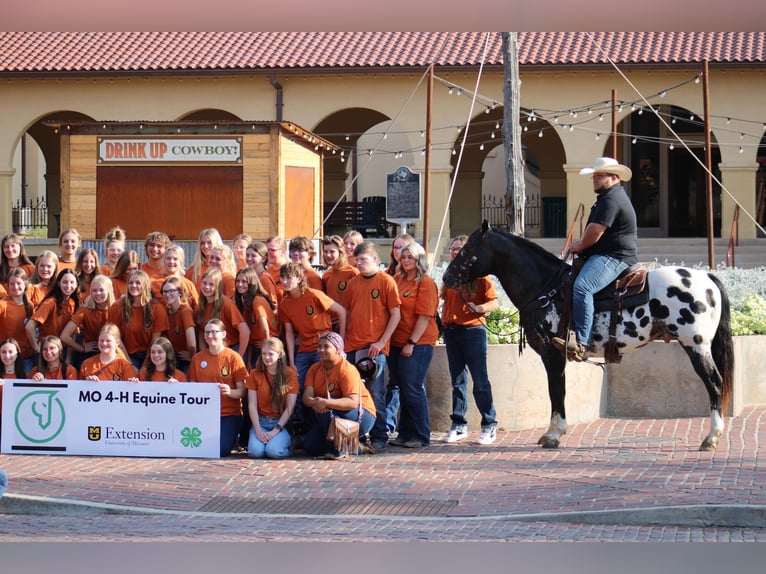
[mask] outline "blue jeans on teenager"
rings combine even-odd
[[[594,306],[593,295],[617,278],[629,265],[618,258],[605,255],[592,255],[587,258],[573,285],[573,314],[577,343],[581,344],[588,348],[590,341],[594,317]]]
[[[405,442],[412,440],[417,441],[424,445],[430,445],[430,426],[427,397],[425,385],[426,377],[434,352],[434,347],[430,345],[414,345],[413,354],[409,357],[402,356],[400,348],[392,346],[388,362],[390,379],[398,384],[400,391],[400,406],[398,439]]]
[[[496,413],[493,401],[492,391],[487,369],[487,339],[486,328],[482,325],[468,326],[454,325],[444,329],[444,339],[452,385],[452,411],[451,418],[454,425],[467,425],[466,413],[467,409],[467,384],[469,371],[473,382],[473,397],[481,416],[481,424],[482,428],[496,425]]]
[[[305,385],[305,378],[310,367],[319,360],[318,352],[316,350],[305,352],[296,352],[294,359],[294,366],[298,373],[299,391],[297,397],[296,407],[291,418],[291,422],[298,426],[303,426],[304,428],[313,424],[313,411],[302,403],[302,396]]]
[[[242,423],[243,415],[230,415],[220,417],[220,456],[223,457],[228,455],[234,446]]]
[[[323,413],[314,413],[315,418],[315,422],[304,437],[303,447],[307,454],[314,456],[320,456],[330,452],[335,452],[332,443],[327,441],[326,437],[331,420],[331,416],[329,412]],[[369,432],[375,423],[376,419],[370,412],[362,408],[362,415],[360,423],[359,435],[360,437]],[[359,412],[358,407],[347,411],[332,410],[334,416],[356,421],[359,420]]]
[[[386,415],[387,405],[386,399],[387,393],[385,379],[385,373],[387,362],[387,358],[385,354],[381,353],[375,357],[376,369],[376,374],[375,379],[366,386],[372,398],[377,413],[374,424],[369,431],[369,439],[371,444],[377,445],[376,449],[380,450],[386,446],[388,440]],[[348,352],[346,355],[347,359],[354,364],[362,358],[368,356],[368,352],[369,346],[356,351]]]
[[[261,458],[280,459],[288,457],[292,454],[292,438],[287,430],[283,429],[267,443],[262,443],[256,436],[255,429],[251,427],[248,445],[248,456],[251,458]],[[259,425],[264,432],[268,432],[274,429],[280,418],[272,418],[263,416],[259,416]]]

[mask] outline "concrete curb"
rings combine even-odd
[[[641,508],[586,511],[470,516],[450,516],[430,517],[375,515],[343,515],[344,518],[402,521],[478,521],[567,522],[574,523],[648,526],[653,525],[667,525],[695,527],[766,528],[766,505],[708,505],[700,504]],[[0,514],[33,515],[98,515],[102,514],[145,515],[215,516],[223,518],[250,516],[321,519],[329,515],[307,514],[262,514],[205,512],[159,509],[25,495],[6,494],[0,501]]]

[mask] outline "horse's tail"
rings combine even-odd
[[[712,343],[712,355],[717,368],[722,378],[721,401],[722,414],[726,413],[732,392],[733,382],[734,355],[730,316],[730,302],[724,287],[719,278],[710,273],[709,277],[718,288],[721,295],[721,316]]]

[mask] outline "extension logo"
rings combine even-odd
[[[39,390],[28,393],[18,402],[15,412],[14,421],[19,434],[31,443],[41,444],[49,442],[56,438],[64,428],[66,416],[64,405],[58,396],[59,390]]]
[[[194,448],[198,447],[202,445],[202,433],[199,428],[195,426],[192,428],[186,427],[182,429],[180,443],[185,447],[189,447]]]

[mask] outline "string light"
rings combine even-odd
[[[421,138],[425,136],[425,131],[423,130],[420,131],[420,136]]]
[[[500,128],[500,123],[498,122],[496,122],[495,126],[495,130],[499,130]]]
[[[674,150],[674,144],[672,143],[670,143],[669,148],[670,150]]]
[[[485,114],[489,114],[491,111],[491,110],[490,106],[486,106],[485,113]]]
[[[660,95],[660,98],[664,98],[666,95],[666,91],[664,90],[662,91],[661,91],[659,95]]]
[[[453,90],[454,90],[453,86],[450,86],[448,90],[448,95],[453,95]]]
[[[637,143],[637,139],[635,136],[632,140],[632,144],[636,144]]]
[[[541,128],[538,134],[538,137],[541,138],[543,137],[543,131]]]
[[[496,136],[494,130],[493,132],[492,130],[490,138],[491,137],[493,140]]]
[[[597,132],[595,138],[597,140],[599,140],[601,135],[599,132]]]
[[[485,147],[484,142],[482,142],[479,147],[480,150],[483,151]]]
[[[452,149],[452,154],[453,156],[456,155],[457,152],[455,148]]]
[[[598,117],[598,121],[603,121],[604,115],[603,113],[600,113]]]
[[[699,84],[700,80],[700,78],[699,74],[694,76],[694,83],[697,84]]]
[[[461,96],[463,92],[462,88],[458,88],[457,93],[458,96]]]
[[[738,152],[738,153],[742,154],[744,151],[742,146],[740,146]]]

